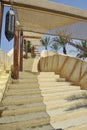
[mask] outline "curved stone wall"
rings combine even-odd
[[[60,75],[60,76],[65,78],[69,80],[70,81],[74,82],[76,84],[81,86],[81,89],[87,89],[87,61],[84,61],[74,57],[61,54],[54,54],[54,52],[52,56],[52,53],[50,57],[50,55],[43,57],[40,58],[38,65],[38,69],[39,71],[48,72],[55,72],[55,73]]]

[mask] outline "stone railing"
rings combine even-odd
[[[0,50],[0,63],[2,63],[6,66],[4,67],[10,67],[13,63],[12,58],[5,53],[3,52],[5,51]]]
[[[51,72],[55,72],[55,73],[60,75],[60,76],[65,78],[69,80],[70,81],[74,82],[76,84],[81,86],[81,89],[87,89],[87,61],[84,61],[74,57],[66,55],[60,54],[48,53],[47,56],[42,57],[39,59],[38,66],[38,70],[41,71],[45,72],[46,71]]]
[[[11,66],[13,62],[10,56],[9,56],[1,50],[0,51],[0,104],[4,96],[5,91],[8,87],[11,82],[11,72],[10,69],[11,71]]]

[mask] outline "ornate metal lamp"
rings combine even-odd
[[[15,14],[13,10],[11,9],[7,12],[6,16],[5,29],[5,35],[8,41],[12,40],[14,36],[15,30]]]
[[[20,36],[23,36],[23,31],[21,29],[20,34]]]

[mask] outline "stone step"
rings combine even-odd
[[[87,98],[87,95],[86,97],[82,95],[81,96],[81,91],[77,90],[78,91],[74,90],[73,91],[65,92],[58,92],[60,93],[57,92],[53,93],[49,93],[41,92],[41,94],[44,98],[44,99],[48,100],[52,100],[65,99],[66,101],[66,99],[70,101],[71,100],[73,100],[81,98]],[[78,96],[77,98],[76,94],[77,92]],[[75,98],[74,99],[72,98],[74,95]]]
[[[32,73],[31,71],[31,73],[28,71],[22,71],[24,72],[19,72],[20,79],[21,78],[26,78],[31,77],[35,77],[40,74],[38,72]]]
[[[54,80],[57,82],[66,82],[68,81],[64,78],[59,78],[61,77],[57,78]]]
[[[0,62],[0,69],[4,69],[5,68],[4,64],[1,64]]]
[[[38,88],[39,87],[37,83],[36,82],[32,83],[31,82],[27,84],[26,82],[26,85],[22,83],[18,84],[14,84],[16,83],[10,85],[9,88],[10,89],[27,89]]]
[[[70,107],[66,110],[69,111],[67,110],[72,110],[78,108],[87,106],[87,100],[85,99],[72,100],[72,101],[65,100],[63,99],[53,101],[55,100],[53,100],[49,101],[44,99],[44,102],[46,105],[47,110],[52,109],[56,108],[54,109],[56,109]]]
[[[54,128],[50,125],[41,125],[43,126],[38,126],[34,128],[28,128],[24,130],[54,130]]]
[[[7,74],[5,70],[0,70],[0,77],[8,75]]]
[[[73,85],[73,86],[75,85],[71,82],[38,82],[40,87],[40,88],[45,87],[58,87],[59,86],[60,87],[65,86],[69,86]]]
[[[4,83],[3,82],[5,83],[6,82],[8,77],[6,78],[0,78],[0,83]],[[8,74],[8,76],[9,76],[9,75]]]
[[[32,77],[34,78],[30,77],[26,79],[25,77],[25,79],[21,78],[17,80],[12,80],[14,84],[16,81],[17,83],[20,82],[18,83],[23,82],[25,83],[26,81],[26,83],[31,82],[37,82],[35,81],[44,82],[62,82],[62,79],[64,82],[64,79],[58,78],[60,79],[56,79],[55,76],[53,77],[44,77],[46,78],[40,77],[37,78],[35,77],[36,78]],[[69,83],[71,83],[70,81]],[[67,81],[66,80],[66,82],[67,82]]]
[[[41,72],[40,71],[39,76],[44,76],[42,77],[48,76],[49,78],[50,74],[52,76],[53,75],[54,77],[55,73],[53,72]]]
[[[2,127],[1,126],[5,126],[3,125],[8,126],[5,128],[8,128],[11,124],[11,122],[14,127],[13,123],[14,125],[16,121],[17,122],[16,125],[18,125],[23,122],[27,122],[25,121],[29,120],[27,121],[32,120],[32,124],[35,126],[36,126],[35,123],[35,116],[38,121],[40,116],[40,121],[42,121],[44,125],[44,118],[43,116],[45,116],[45,119],[48,121],[47,124],[51,122],[52,126],[54,126],[55,129],[62,128],[66,128],[72,125],[72,121],[74,121],[74,119],[79,123],[81,123],[77,120],[80,119],[80,122],[82,118],[85,119],[87,119],[86,112],[87,114],[87,110],[86,109],[84,110],[85,109],[80,109],[78,112],[78,110],[71,112],[64,112],[60,110],[53,110],[49,111],[48,109],[47,113],[43,112],[32,113],[31,115],[31,113],[22,115],[11,116],[7,117],[2,117],[0,120],[0,125],[1,123],[0,128],[4,128]],[[39,126],[42,122],[39,122],[39,124],[38,124]],[[31,127],[30,123],[29,126],[30,127]],[[75,121],[74,124],[76,124]],[[25,127],[26,129],[26,126]]]
[[[72,84],[74,83],[67,82],[63,83],[65,82],[61,83],[63,82],[38,82],[40,83],[34,82],[35,83],[31,82],[29,83],[24,84],[26,83],[18,83],[20,84],[14,83],[9,86],[9,89],[25,89],[30,88],[28,89],[33,88],[40,88],[40,89],[45,88],[49,88],[53,87],[51,88],[55,87],[53,88],[57,87],[61,87],[61,88],[65,86],[66,86],[66,88],[69,86],[76,86]],[[78,87],[79,87],[79,86],[78,85]]]
[[[2,116],[16,115],[23,114],[27,113],[28,111],[28,113],[45,111],[46,109],[46,111],[49,110],[56,110],[54,111],[58,110],[59,112],[59,107],[61,112],[61,110],[68,113],[69,111],[73,112],[71,111],[74,110],[78,108],[78,111],[80,107],[81,108],[87,107],[87,104],[85,100],[79,100],[78,101],[76,100],[70,102],[72,103],[69,104],[68,101],[69,103],[70,101],[67,100],[66,101],[62,100],[61,101],[61,102],[59,101],[61,100],[48,101],[45,99],[47,98],[44,98],[46,101],[45,100],[42,104],[41,102],[39,103],[35,103],[25,104],[17,105],[17,106],[13,104],[13,106],[5,106],[0,109],[2,112]],[[66,104],[63,104],[62,103],[62,102],[65,103],[66,103]],[[60,102],[61,103],[61,105],[59,104]],[[68,104],[70,105],[68,106],[69,105],[65,105]]]
[[[49,77],[51,78],[46,77],[46,78],[39,77],[38,80],[38,82],[56,82],[56,81],[55,77]]]
[[[69,91],[75,91],[80,90],[80,87],[76,86],[65,86],[59,87],[58,85],[58,87],[44,88],[40,88],[40,89],[43,94],[47,94],[45,93],[49,94],[54,93],[67,92],[67,95]]]
[[[12,79],[12,83],[20,83],[18,84],[22,83],[27,84],[27,83],[31,83],[34,82],[32,83],[39,81],[35,78],[36,79],[32,78],[28,78],[30,79],[20,79],[16,80]]]
[[[5,74],[7,73],[0,75],[0,79],[7,79],[9,76],[9,74]]]
[[[69,119],[69,120],[74,119],[76,118],[84,115],[84,117],[87,113],[87,111],[85,107],[83,108],[82,108],[72,111],[66,111],[62,109],[58,110],[60,109],[52,110],[47,110],[47,112],[51,118],[51,122],[54,123],[52,122],[57,122],[57,124],[60,120],[61,122]]]
[[[31,78],[29,79],[33,78],[37,78],[37,75],[31,75],[27,74],[23,76],[21,73],[20,78],[21,79],[26,79]]]
[[[72,90],[72,91],[76,90],[80,90],[80,88],[76,86],[68,86],[70,87],[63,86],[62,88],[60,87],[55,87],[55,90],[53,86],[53,89],[52,87],[48,89],[49,88],[45,88],[39,89],[40,88],[28,89],[19,89],[15,90],[13,89],[6,92],[6,96],[13,96],[22,95],[26,95],[39,94],[53,94],[54,92],[54,94],[58,92],[67,92]]]
[[[81,123],[83,124],[77,125],[75,127],[75,125],[64,130],[86,130],[87,128],[87,122],[85,123]]]
[[[50,93],[49,89],[48,92],[46,92],[47,89],[44,90],[38,90],[38,89],[36,89],[34,90],[34,89],[30,90],[29,92],[30,94],[27,93],[25,89],[25,94],[24,95],[21,95],[20,94],[19,95],[18,94],[16,95],[16,94],[11,96],[7,96],[7,97],[5,97],[5,99],[10,99],[13,98],[13,99],[16,99],[16,98],[25,98],[28,97],[29,99],[30,97],[34,97],[35,96],[36,97],[37,96],[38,97],[38,96],[44,96],[44,97],[48,97],[48,98],[52,96],[52,98],[55,98],[55,96],[70,95],[71,94],[71,97],[70,98],[72,98],[72,95],[75,96],[77,92],[79,94],[82,93],[85,94],[85,91],[79,90],[78,89],[77,90],[74,90],[73,91],[71,90],[67,92],[67,91],[63,91],[62,93],[61,89],[58,90],[59,91],[59,93],[58,92],[54,91],[54,94],[52,92]],[[87,97],[87,95],[83,95],[85,97],[86,96]],[[20,91],[20,93],[24,91]],[[37,93],[40,93],[40,94],[37,94]],[[68,100],[71,100],[71,99],[68,99]],[[15,91],[16,93],[18,93]],[[35,93],[35,91],[37,92]],[[57,88],[58,89],[58,88]],[[60,91],[59,90],[60,90]],[[14,92],[14,91],[13,91]],[[27,94],[26,94],[27,93]]]
[[[56,122],[51,124],[55,129],[61,128],[62,130],[65,129],[63,130],[67,129],[66,130],[71,127],[72,129],[74,125],[75,126],[78,126],[82,124],[87,123],[87,115],[85,114],[86,115],[82,115],[78,117],[78,116],[74,118],[70,119],[68,119],[61,121]],[[86,129],[82,129],[80,130],[85,130]],[[79,130],[80,129],[77,129],[75,130]],[[73,128],[73,130],[74,130],[74,129]]]
[[[37,94],[41,94],[41,90],[39,88],[31,89],[33,88],[29,89],[28,88],[26,89],[16,89],[18,90],[14,89],[9,90],[6,92],[6,96],[14,96],[21,95],[19,96],[24,95],[30,95]]]
[[[37,79],[37,75],[35,76],[30,75],[26,75],[23,77],[24,76],[20,76],[20,80],[24,79],[28,80],[26,79],[33,79],[31,78]]]
[[[55,77],[55,78],[60,76],[56,76],[54,72],[40,72],[38,76],[38,78],[51,78]]]
[[[0,87],[0,92],[1,92],[6,88],[6,84],[1,84]]]
[[[8,105],[20,105],[30,103],[30,104],[33,103],[38,103],[43,101],[43,97],[39,95],[30,96],[26,95],[28,96],[9,96],[4,99],[3,100],[2,102],[3,106]]]
[[[44,81],[48,79],[48,82],[49,82],[49,78],[51,80],[52,79],[52,80],[54,79],[55,82],[68,82],[65,78],[60,78],[60,76],[59,75],[47,75],[47,76],[44,75],[44,76],[43,75],[38,75],[38,80],[42,79],[41,80],[44,80]],[[53,79],[52,78],[53,78]]]
[[[10,106],[5,106],[0,108],[1,113],[1,117],[6,116],[11,116],[22,115],[28,113],[28,114],[31,113],[40,112],[44,112],[46,109],[46,105],[43,103],[34,103],[30,104],[26,104],[17,106],[16,105]]]
[[[38,126],[47,125],[49,124],[50,120],[50,119],[49,115],[45,112],[41,112],[39,113],[27,114],[15,116],[3,117],[0,119],[0,129],[2,130],[6,129],[7,130],[15,130],[20,129],[21,130],[29,127],[29,128]]]
[[[77,109],[79,110],[81,108],[85,108],[87,107],[87,103],[83,98],[79,100],[76,99],[71,101],[65,100],[67,101],[63,100],[57,100],[47,101],[47,100],[42,103],[41,102],[39,103],[33,103],[33,102],[29,104],[24,104],[18,105],[14,104],[16,105],[13,104],[12,106],[8,105],[10,106],[5,106],[1,107],[2,114],[1,114],[2,116],[17,115],[24,114],[28,112],[29,113],[38,112],[50,110],[56,110],[54,111],[58,110],[60,112],[58,113],[63,112],[69,113],[68,112],[70,111],[71,112]]]
[[[63,96],[62,98],[62,96],[64,93],[62,92],[58,94],[56,93],[55,95],[51,94],[47,94],[43,96],[44,95],[37,95],[39,94],[32,95],[28,96],[30,95],[18,96],[9,96],[4,99],[3,98],[3,103],[4,107],[6,105],[15,105],[13,104],[17,105],[29,103],[33,103],[37,102],[35,103],[44,102],[42,101],[46,102],[50,101],[49,102],[53,101],[53,102],[58,100],[59,99],[60,99],[59,102],[61,103],[61,101],[66,104],[61,104],[62,105],[58,104],[57,103],[57,107],[59,105],[59,106],[63,105],[67,105],[75,101],[75,99],[73,100],[72,101],[66,98],[65,100]],[[81,99],[84,99],[86,101],[85,97],[82,97],[78,98],[80,102],[80,99],[82,103],[83,100]],[[66,95],[68,93],[66,92],[65,92]]]

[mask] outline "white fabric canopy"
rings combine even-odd
[[[70,25],[57,28],[53,29],[54,30],[49,31],[49,33],[54,34],[59,33],[60,34],[62,32],[66,33],[65,34],[65,35],[69,35],[72,37],[70,38],[83,40],[86,39],[87,41],[87,22],[76,22],[78,23],[70,24]]]
[[[87,39],[86,32],[87,34],[87,11],[83,10],[82,10],[68,6],[63,5],[54,3],[52,2],[41,0],[26,0],[28,1],[22,0],[11,0],[13,3],[13,7],[16,11],[17,16],[17,20],[19,20],[20,24],[20,29],[23,29],[21,30],[30,32],[28,31],[34,32],[45,33],[49,32],[53,34],[55,34],[57,30],[59,32],[65,30],[67,33],[68,35],[70,32],[72,38],[79,39]]]

